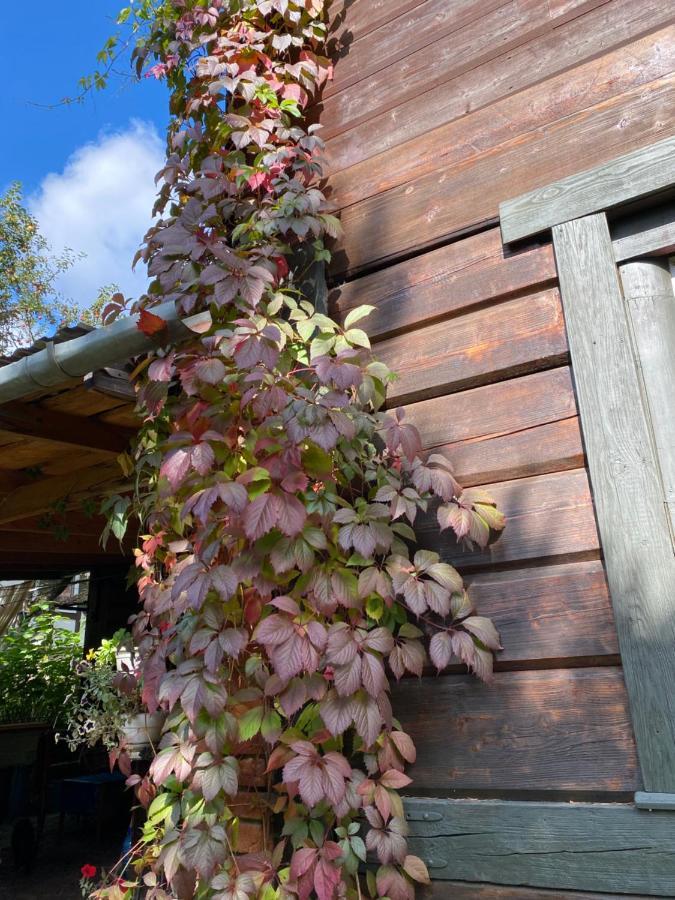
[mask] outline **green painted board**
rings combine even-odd
[[[496,800],[445,800],[408,798],[405,802],[410,831],[410,849],[427,862],[432,880],[451,880],[571,890],[668,897],[675,897],[675,818],[672,813],[643,811],[627,804],[550,803]]]

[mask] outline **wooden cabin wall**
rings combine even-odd
[[[485,485],[509,519],[503,537],[485,552],[463,552],[429,520],[417,529],[421,545],[435,549],[465,575],[480,612],[494,618],[503,639],[493,684],[486,686],[460,672],[403,681],[393,692],[394,711],[417,741],[418,759],[411,772],[416,796],[556,800],[629,800],[640,787],[639,770],[582,443],[552,246],[548,240],[510,249],[503,247],[498,226],[499,202],[652,143],[675,132],[675,11],[661,0],[341,0],[332,5],[333,50],[342,53],[319,112],[327,145],[327,182],[345,229],[333,258],[331,303],[338,315],[367,302],[377,309],[366,322],[377,355],[399,374],[389,396],[420,429],[425,448],[447,453],[464,485]],[[566,893],[473,885],[452,895],[492,898],[570,896]],[[429,897],[447,896],[448,883],[431,890]]]

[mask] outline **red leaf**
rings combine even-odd
[[[164,319],[144,309],[140,313],[137,323],[137,328],[145,334],[149,336],[160,332],[167,327],[167,323]]]

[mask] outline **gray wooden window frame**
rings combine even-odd
[[[675,556],[673,555],[673,471],[675,467],[675,430],[666,407],[672,406],[675,389],[675,348],[672,315],[668,316],[667,301],[672,300],[672,284],[658,263],[642,265],[626,261],[635,257],[670,251],[675,243],[675,201],[660,204],[636,216],[628,216],[613,229],[606,212],[675,188],[675,136],[592,169],[503,203],[500,209],[502,236],[507,243],[551,228],[582,430],[618,634],[644,790],[636,795],[636,804],[650,808],[675,809]],[[671,290],[670,298],[664,298],[662,288]],[[649,319],[661,313],[656,325]]]
[[[620,268],[639,258],[675,250],[675,201],[660,202],[656,195],[675,193],[675,141],[674,137],[501,204],[500,219],[504,244],[551,231],[554,246],[577,398],[607,576],[614,610],[644,790],[637,792],[633,803],[563,803],[498,800],[406,799],[411,848],[426,860],[434,880],[452,880],[649,896],[675,896],[675,639],[675,558],[659,454],[668,451],[669,436],[655,435],[649,404],[662,402],[663,384],[650,385],[638,354],[640,324],[630,306],[635,272],[625,270],[622,284]],[[651,197],[650,208],[611,223],[606,214]]]

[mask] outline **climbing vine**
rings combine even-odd
[[[407,900],[428,876],[423,862],[409,853],[400,790],[410,783],[404,767],[415,760],[415,747],[392,713],[387,673],[422,675],[428,653],[438,671],[458,657],[481,678],[489,677],[499,637],[489,619],[475,615],[458,573],[430,550],[415,549],[414,524],[429,516],[466,544],[483,546],[504,521],[489,497],[458,484],[444,455],[421,456],[420,436],[401,411],[383,412],[390,372],[371,356],[362,322],[371,308],[354,309],[338,324],[301,292],[308,268],[331,259],[324,240],[338,236],[339,225],[319,187],[321,138],[304,113],[332,72],[322,52],[326,37],[325,0],[168,0],[141,5],[147,28],[135,51],[140,69],[167,82],[171,90],[168,156],[159,179],[158,219],[139,253],[153,281],[140,306],[139,328],[156,335],[159,347],[135,369],[144,421],[130,467],[136,487],[133,499],[110,501],[111,527],[119,537],[132,516],[142,523],[136,566],[143,609],[134,622],[146,706],[167,711],[164,735],[148,775],[129,778],[148,811],[143,837],[123,880],[96,892],[97,897],[197,898],[220,900],[375,897]],[[255,783],[279,839],[258,853],[240,853],[239,811]],[[170,299],[193,327],[189,338],[172,346],[162,335],[166,324],[152,308]]]

